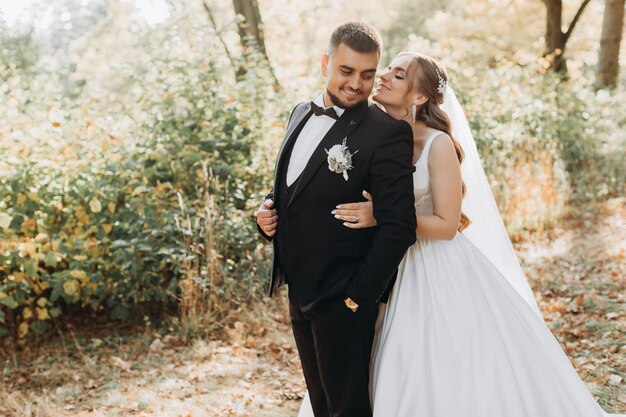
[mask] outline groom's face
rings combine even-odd
[[[360,53],[341,43],[330,56],[325,53],[322,57],[322,73],[325,78],[326,93],[332,104],[344,108],[350,108],[366,100],[372,91],[379,59],[379,52],[365,53]]]

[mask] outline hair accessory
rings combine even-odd
[[[446,89],[447,91],[447,84],[446,82],[439,71],[439,70],[436,69],[436,71],[438,78],[438,91],[441,95],[445,95]]]

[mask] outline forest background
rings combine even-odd
[[[284,294],[271,301],[265,297],[272,250],[257,235],[254,213],[271,184],[274,160],[289,113],[295,103],[311,99],[324,87],[318,64],[333,26],[345,20],[364,20],[379,28],[385,42],[381,67],[402,50],[415,50],[435,57],[447,66],[452,84],[467,114],[493,190],[545,318],[589,388],[607,411],[626,411],[625,205],[626,103],[623,44],[624,0],[459,0],[317,1],[231,0],[69,0],[0,2],[0,356],[3,368],[0,383],[0,411],[7,415],[282,415],[295,412],[304,388],[288,325]]]

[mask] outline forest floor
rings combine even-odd
[[[9,417],[36,416],[79,416],[83,417],[110,416],[199,417],[203,416],[264,417],[295,416],[305,390],[298,357],[290,330],[284,292],[278,299],[252,306],[227,332],[226,340],[184,340],[174,333],[158,333],[150,329],[131,329],[112,325],[72,331],[45,343],[34,351],[5,354],[0,375],[0,415]],[[611,412],[626,412],[626,243],[626,199],[614,199],[600,205],[572,214],[557,227],[530,236],[516,246],[546,321],[571,359],[579,374],[604,409]]]

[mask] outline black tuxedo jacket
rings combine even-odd
[[[346,110],[330,129],[312,155],[301,175],[290,190],[288,199],[278,193],[285,188],[284,180],[293,144],[312,113],[308,102],[298,104],[292,112],[276,162],[274,188],[266,197],[272,199],[278,212],[279,224],[273,239],[266,235],[258,228],[263,237],[274,243],[274,257],[269,295],[287,281],[291,292],[304,311],[321,301],[340,295],[348,295],[363,308],[374,308],[379,300],[394,283],[398,265],[407,250],[416,240],[416,221],[412,175],[415,169],[412,163],[413,147],[412,130],[407,122],[395,120],[375,105],[366,102]],[[337,204],[363,201],[362,190],[368,190],[373,198],[373,209],[378,225],[372,228],[351,229],[344,226],[331,213]],[[326,151],[336,144],[341,144],[345,137],[349,152],[354,153],[348,181],[342,175],[329,170]]]

